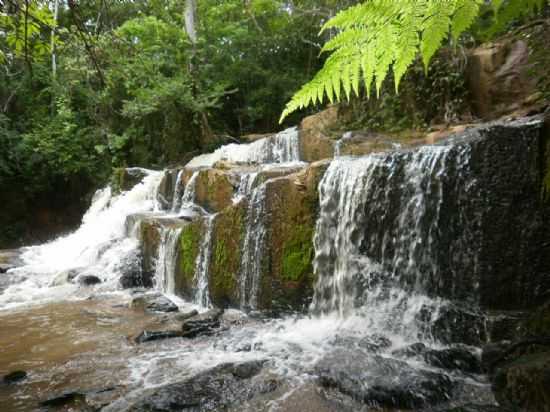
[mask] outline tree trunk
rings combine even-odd
[[[59,0],[54,0],[54,6],[53,19],[54,17],[51,33],[51,47],[52,69],[52,75],[55,80],[56,76],[57,67],[56,56],[56,31],[58,19],[58,12]]]
[[[197,42],[196,22],[197,6],[196,0],[186,0],[185,11],[184,13],[185,31],[194,46]]]

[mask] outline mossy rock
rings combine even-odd
[[[146,175],[142,169],[134,168],[114,168],[110,179],[110,183],[113,194],[118,194],[122,192],[131,190],[135,186],[141,182]]]
[[[231,204],[234,193],[234,187],[231,180],[229,171],[217,169],[208,169],[200,171],[196,181],[195,196],[196,194],[196,202],[211,212],[219,212]]]
[[[269,260],[266,273],[263,279],[259,302],[261,308],[281,310],[301,310],[306,309],[312,296],[315,279],[313,271],[313,260],[314,256],[313,237],[319,208],[318,201],[318,184],[330,162],[318,162],[297,173],[285,177],[272,180],[267,183],[267,202],[269,221],[268,230]]]
[[[213,304],[219,307],[239,307],[240,301],[239,280],[240,266],[241,262],[242,244],[244,240],[245,222],[245,215],[246,211],[244,201],[238,204],[232,205],[226,208],[216,216],[213,225],[212,242],[212,253],[210,261],[209,282],[209,287],[210,297]]]
[[[200,246],[203,235],[204,227],[202,221],[195,221],[183,228],[180,235],[179,244],[179,251],[177,265],[177,272],[175,275],[175,283],[176,293],[181,296],[192,299],[196,285],[195,280],[196,259],[200,251]]]

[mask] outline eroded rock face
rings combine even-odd
[[[322,386],[329,388],[333,387],[357,400],[377,408],[417,408],[426,405],[435,405],[446,400],[452,392],[453,386],[452,380],[444,374],[412,367],[405,362],[359,351],[340,350],[332,353],[320,361],[315,369]]]
[[[317,187],[330,161],[321,161],[312,164],[307,168],[297,173],[267,182],[266,201],[269,220],[268,242],[269,246],[267,254],[269,260],[267,265],[269,269],[265,275],[264,288],[260,298],[261,308],[265,308],[281,310],[306,309],[313,293],[313,287],[315,280],[312,263],[314,254],[313,238],[318,212],[318,196]]]
[[[530,73],[529,58],[529,48],[526,41],[509,39],[483,45],[473,50],[468,57],[467,77],[477,115],[485,119],[494,119],[505,113],[509,113],[527,104],[530,97],[536,90],[536,81]]]
[[[223,364],[179,383],[172,384],[149,391],[124,411],[129,412],[142,412],[155,411],[159,412],[204,411],[215,411],[224,410],[262,394],[273,392],[277,387],[278,382],[260,377],[253,379],[263,369],[261,360],[241,363],[231,364]]]
[[[333,157],[335,145],[335,140],[330,137],[329,129],[337,125],[338,119],[338,112],[339,110],[337,106],[333,106],[321,112],[303,119],[300,128],[300,151],[301,159],[308,162],[312,162]]]

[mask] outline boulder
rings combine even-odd
[[[330,135],[330,129],[336,127],[338,123],[339,114],[339,110],[337,106],[333,106],[321,112],[303,119],[300,125],[300,158],[305,161],[311,162],[334,157],[335,141]]]
[[[4,384],[12,384],[17,383],[27,378],[27,372],[19,370],[18,371],[14,371],[7,374],[2,379]]]
[[[146,175],[147,175],[147,171],[145,169],[137,168],[114,168],[111,177],[111,187],[114,193],[117,194],[121,192],[128,191],[141,182]]]
[[[77,279],[78,284],[82,286],[93,286],[101,283],[101,279],[96,276],[92,275],[80,275]]]
[[[182,337],[182,331],[169,331],[171,330],[163,331],[149,331],[145,330],[133,339],[135,343],[140,344],[153,341],[169,339],[170,338]]]
[[[336,389],[345,394],[374,408],[419,408],[427,405],[434,406],[439,403],[446,401],[452,392],[453,383],[447,375],[410,366],[406,362],[371,354],[358,350],[337,349],[320,360],[315,367],[314,372],[319,378],[319,382],[323,387]]]
[[[22,264],[20,257],[21,253],[19,249],[7,249],[5,250],[0,250],[0,274],[5,273],[9,270],[15,268],[21,264]]]
[[[441,349],[431,349],[419,342],[391,352],[397,356],[407,358],[416,358],[422,360],[431,366],[451,371],[460,371],[473,374],[480,374],[482,371],[480,358],[476,354],[472,353],[470,349],[462,345],[457,345],[449,348]]]
[[[201,314],[199,314],[184,321],[181,329],[182,337],[189,338],[193,338],[204,335],[209,335],[215,332],[220,326],[220,318],[223,314],[223,310],[217,309],[213,309]]]
[[[468,87],[473,98],[473,104],[476,115],[484,119],[494,119],[506,113],[510,113],[527,105],[532,101],[532,95],[537,91],[537,80],[532,74],[529,59],[530,50],[527,41],[510,38],[499,41],[485,44],[469,52],[466,73]]]
[[[159,293],[150,293],[131,299],[130,307],[144,310],[148,312],[176,312],[179,310],[177,305],[165,296]]]
[[[207,411],[215,411],[228,410],[232,407],[236,407],[256,396],[272,392],[278,387],[278,383],[272,379],[257,376],[261,370],[263,362],[259,361],[250,361],[248,362],[223,364],[192,377],[184,381],[164,386],[147,391],[128,407],[124,412],[139,412],[154,411],[158,412]]]
[[[500,405],[511,410],[519,410],[527,412],[550,412],[550,351],[547,352],[524,355],[506,364],[497,370],[493,378],[493,389],[496,398]]]

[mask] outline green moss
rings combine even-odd
[[[313,239],[313,228],[308,225],[298,225],[293,231],[291,236],[284,244],[283,249],[282,276],[283,280],[292,281],[301,281],[306,276],[312,274],[313,246],[312,237]]]
[[[210,275],[210,292],[213,303],[220,306],[230,305],[236,307],[239,303],[238,276],[240,267],[241,253],[241,245],[243,234],[243,210],[241,206],[232,206],[227,208],[217,216],[215,223]]]
[[[195,271],[195,265],[196,257],[199,251],[200,233],[200,229],[195,223],[184,228],[180,236],[180,241],[181,249],[180,247],[181,259],[180,257],[181,272],[189,286],[194,279]]]
[[[113,194],[119,194],[122,190],[125,184],[126,169],[122,168],[113,168],[113,171],[110,180],[110,184]]]

